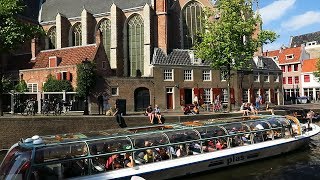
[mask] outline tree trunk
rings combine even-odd
[[[227,67],[227,74],[228,72],[227,79],[227,89],[228,99],[227,112],[231,112],[232,108],[231,110],[231,97],[230,88],[231,90],[230,86],[231,76],[231,72],[230,63]]]
[[[0,57],[0,116],[3,116],[3,80],[2,82],[3,76],[3,71],[5,63],[4,63],[6,59],[5,55],[3,53]]]

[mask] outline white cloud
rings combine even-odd
[[[287,11],[292,8],[296,1],[297,0],[277,0],[267,6],[264,7],[259,10],[259,12],[262,18],[264,24],[268,24],[268,23],[273,21],[274,20],[280,19],[283,15],[287,14]]]
[[[284,28],[289,31],[292,31],[297,30],[310,25],[320,23],[320,12],[313,11],[309,11],[305,13],[300,15],[295,16],[288,20],[288,21],[281,24],[282,28]]]

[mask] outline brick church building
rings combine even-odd
[[[218,95],[223,103],[228,101],[226,89],[227,85],[223,70],[213,70],[208,63],[194,57],[194,53],[191,49],[196,39],[196,33],[203,28],[199,18],[205,7],[215,8],[216,1],[204,0],[85,0],[79,1],[71,0],[40,0],[38,6],[34,5],[32,7],[36,15],[37,20],[46,32],[46,38],[31,40],[31,52],[28,65],[19,71],[19,77],[27,82],[30,91],[42,92],[42,87],[48,74],[55,75],[57,79],[63,79],[71,81],[72,85],[76,87],[76,65],[87,59],[96,63],[99,77],[95,87],[95,93],[91,94],[91,113],[97,112],[96,103],[98,93],[107,92],[110,97],[110,103],[114,103],[118,99],[125,99],[127,111],[143,111],[149,104],[153,105],[158,104],[161,109],[178,110],[186,104],[191,104],[197,95],[200,104],[212,104]],[[231,102],[235,107],[244,102],[254,102],[256,95],[263,95],[264,101],[269,101],[275,104],[282,104],[282,92],[281,71],[272,58],[258,56],[251,61],[253,70],[235,72],[231,82]]]

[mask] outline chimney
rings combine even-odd
[[[168,22],[168,13],[167,0],[157,0],[155,2],[157,21],[157,33],[158,43],[158,47],[162,49],[165,54],[167,54],[168,48],[168,26],[167,28]]]
[[[39,42],[38,38],[33,38],[31,42],[31,47],[32,59],[30,60],[35,60],[36,57],[40,51],[40,48],[38,42],[39,44]]]
[[[57,67],[58,65],[58,57],[56,56],[50,56],[49,59],[49,68],[53,67]]]

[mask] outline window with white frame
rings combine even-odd
[[[211,104],[212,102],[212,97],[211,99],[212,95],[211,94],[212,92],[210,88],[205,88],[204,91],[204,97],[203,95],[204,99],[204,103],[207,104]]]
[[[266,102],[269,102],[270,100],[270,93],[269,89],[264,89],[264,94],[265,92],[264,97]]]
[[[27,86],[28,92],[38,92],[38,84],[36,83],[28,83]]]
[[[192,80],[193,72],[192,70],[184,70],[184,80],[187,81],[192,81],[193,79]]]
[[[164,80],[170,81],[173,80],[173,70],[171,69],[165,69],[164,72]]]
[[[221,70],[220,73],[220,77],[221,81],[226,81],[228,73],[226,70]]]
[[[211,70],[203,70],[203,81],[211,81]]]
[[[313,41],[311,42],[307,42],[306,45],[307,46],[317,45],[317,41]]]
[[[222,89],[222,98],[221,96],[222,102],[228,102],[229,98],[228,100],[228,93],[227,89]]]
[[[111,87],[111,95],[114,96],[118,96],[119,94],[119,92],[118,87]]]
[[[288,54],[290,55],[286,55],[286,59],[289,60],[294,58],[294,55],[292,54]]]
[[[269,82],[269,72],[268,74],[264,74],[264,82]]]
[[[260,80],[260,74],[258,73],[254,73],[254,82],[259,82]]]
[[[248,89],[242,89],[242,96],[243,102],[249,102],[249,93]]]

